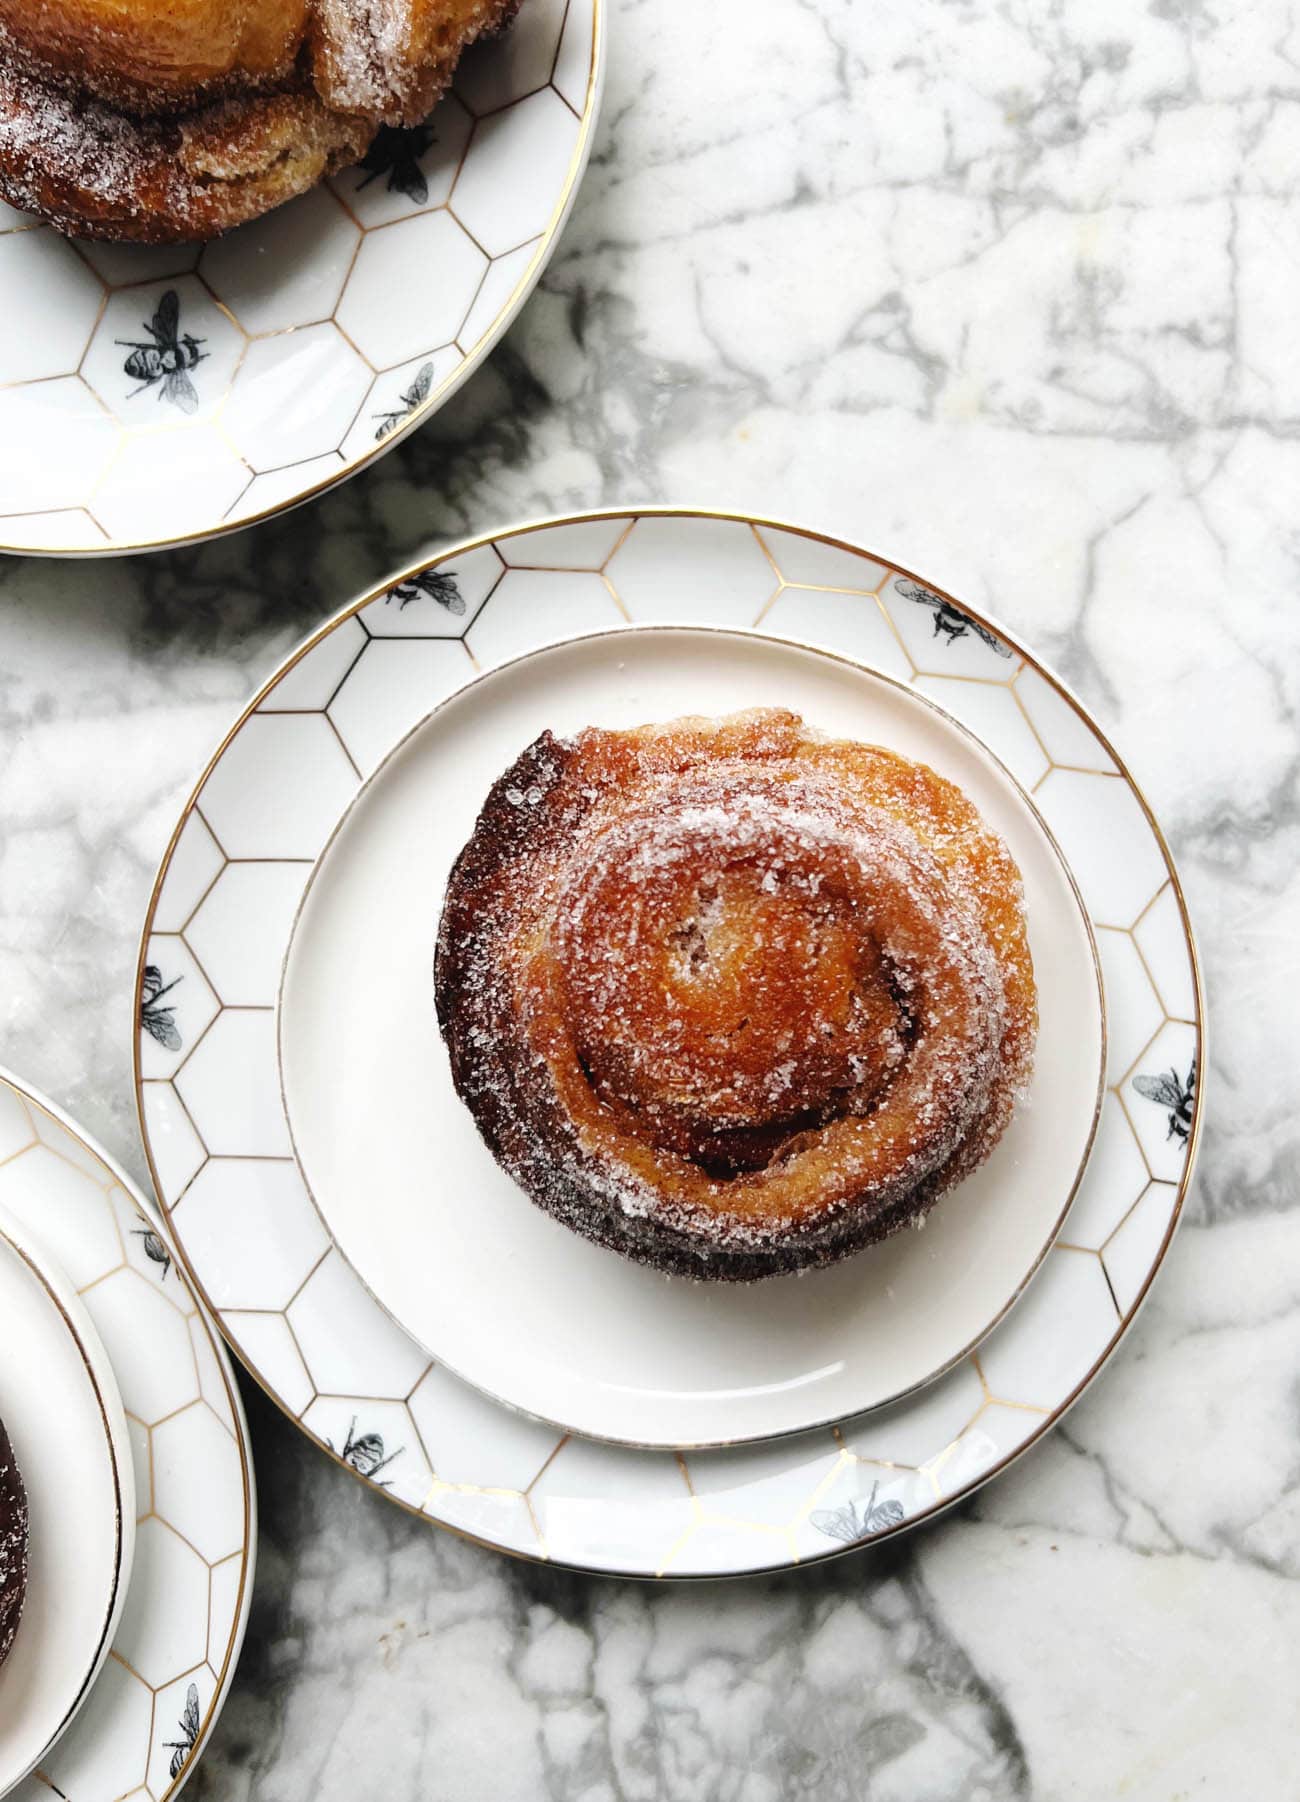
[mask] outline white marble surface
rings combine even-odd
[[[260,1397],[250,1396],[263,1494],[263,1552],[252,1626],[237,1689],[192,1793],[213,1802],[325,1802],[358,1796],[582,1802],[904,1802],[1294,1796],[1300,1591],[1296,1118],[1300,644],[1299,5],[1013,0],[874,8],[853,0],[717,0],[686,15],[667,0],[615,0],[608,95],[591,171],[551,273],[492,362],[435,422],[350,486],[286,520],[203,549],[113,564],[0,563],[0,988],[4,1059],[63,1103],[140,1173],[128,1072],[134,935],[182,792],[255,681],[318,618],[431,539],[582,504],[675,499],[783,514],[878,546],[1000,615],[1058,663],[1117,739],[1168,827],[1201,935],[1214,1030],[1203,1163],[1183,1228],[1138,1328],[1061,1432],[954,1517],[908,1540],[775,1582],[656,1588],[589,1582],[514,1564],[423,1528],[323,1461]]]

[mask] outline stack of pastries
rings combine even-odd
[[[445,88],[466,45],[507,22],[520,0],[0,0],[0,196],[74,235],[152,243],[205,239],[273,208],[364,153],[381,127],[419,122]]]

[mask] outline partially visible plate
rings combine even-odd
[[[169,1239],[124,1173],[47,1100],[0,1070],[0,1205],[56,1257],[112,1364],[125,1415],[134,1485],[135,1562],[106,1661],[69,1728],[16,1792],[17,1802],[49,1802],[51,1792],[81,1802],[137,1795],[170,1802],[195,1768],[233,1677],[251,1600],[256,1534],[254,1483],[246,1425],[226,1351],[176,1261]],[[4,1720],[4,1679],[22,1653],[26,1622],[0,1678],[0,1723]],[[33,1540],[45,1530],[33,1496]]]
[[[364,162],[285,206],[205,246],[148,248],[65,240],[47,226],[0,206],[0,550],[59,555],[112,554],[191,542],[257,521],[314,496],[370,463],[447,400],[482,362],[538,281],[572,203],[589,150],[602,87],[605,0],[527,0],[509,33],[471,49],[426,126],[382,133]]]
[[[712,1576],[786,1567],[908,1528],[968,1494],[1048,1431],[1098,1372],[1135,1316],[1168,1246],[1183,1202],[1202,1116],[1203,998],[1181,888],[1154,816],[1099,727],[1040,658],[966,603],[875,553],[789,524],[664,507],[545,520],[459,543],[358,597],[281,663],[219,744],[178,818],[143,925],[136,1055],[137,1100],[151,1167],[182,1261],[254,1375],[325,1452],[424,1518],[510,1552],[585,1569],[644,1575]],[[326,1233],[297,1170],[276,1080],[275,1008],[282,961],[303,888],[343,808],[395,745],[467,676],[561,639],[629,623],[748,627],[823,647],[937,700],[1008,767],[1046,821],[1074,874],[1099,947],[1108,1017],[1106,1090],[1094,1153],[1066,1220],[1030,1289],[971,1357],[906,1401],[819,1431],[744,1448],[679,1454],[630,1450],[562,1434],[496,1404],[445,1371],[379,1307]]]
[[[0,1410],[27,1493],[29,1520],[27,1595],[16,1638],[0,1673],[0,1795],[6,1794],[47,1754],[74,1717],[104,1663],[127,1596],[135,1537],[135,1485],[127,1423],[111,1363],[71,1282],[30,1229],[0,1207]]]
[[[283,1092],[296,1158],[332,1238],[379,1301],[438,1362],[501,1401],[568,1431],[620,1443],[669,1449],[740,1443],[831,1424],[913,1392],[968,1354],[1013,1304],[1046,1254],[1081,1179],[1100,1111],[1105,1045],[1099,963],[1088,919],[1058,851],[1022,790],[966,729],[910,687],[826,654],[753,633],[638,626],[534,652],[473,682],[439,707],[397,748],[354,799],[313,873],[287,954],[278,1020]],[[737,1285],[673,1280],[580,1238],[533,1205],[487,1151],[453,1086],[432,1003],[433,945],[447,877],[492,782],[543,729],[563,736],[589,725],[624,728],[685,713],[716,716],[759,705],[787,705],[830,735],[855,737],[923,762],[958,784],[1007,843],[1022,873],[1041,1014],[1033,1077],[1009,1128],[990,1159],[933,1210],[922,1231],[903,1231],[831,1269]]]

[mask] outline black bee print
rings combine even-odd
[[[180,1050],[182,1043],[181,1035],[174,1021],[174,1004],[161,1005],[162,998],[184,979],[180,976],[164,986],[161,970],[156,966],[146,965],[143,976],[140,1010],[140,1025],[158,1044],[170,1051]]]
[[[123,365],[124,373],[139,383],[132,396],[157,383],[162,383],[157,398],[167,400],[189,415],[196,411],[199,397],[189,374],[208,354],[198,349],[205,339],[179,333],[180,302],[176,290],[168,290],[162,297],[151,321],[142,322],[152,341],[116,340],[118,344],[129,348],[130,353]]]
[[[876,1502],[879,1482],[873,1484],[871,1494],[863,1506],[860,1515],[853,1501],[833,1510],[812,1512],[810,1519],[819,1531],[847,1545],[851,1545],[900,1524],[904,1517],[904,1506],[895,1499]]]
[[[425,123],[409,128],[381,127],[359,167],[368,172],[358,185],[358,191],[382,175],[387,175],[386,187],[391,192],[399,192],[420,206],[428,200],[429,188],[420,161],[436,141],[432,127]]]
[[[1134,1089],[1145,1098],[1168,1110],[1167,1139],[1188,1140],[1191,1126],[1196,1084],[1196,1061],[1193,1057],[1185,1082],[1173,1067],[1157,1076],[1136,1075],[1133,1080]]]
[[[434,600],[454,616],[459,617],[466,613],[466,604],[457,584],[455,571],[444,571],[425,570],[394,587],[385,596],[385,604],[395,599],[399,602],[399,611],[404,609],[409,603],[423,595]]]
[[[429,362],[423,365],[412,384],[400,397],[400,406],[395,410],[372,415],[381,421],[375,433],[375,441],[381,441],[427,400],[431,388],[433,373],[433,363]]]
[[[162,1279],[165,1280],[172,1263],[171,1257],[161,1237],[154,1228],[146,1224],[132,1230],[132,1236],[140,1236],[145,1254],[148,1259],[161,1267]]]
[[[169,1766],[169,1774],[172,1780],[177,1778],[196,1742],[200,1728],[199,1695],[195,1683],[190,1683],[187,1690],[184,1711],[178,1722],[181,1738],[176,1741],[164,1741],[164,1748],[173,1751]]]
[[[950,644],[972,632],[998,655],[1009,659],[1012,651],[983,626],[959,610],[949,601],[918,584],[905,580],[898,580],[894,590],[902,597],[930,608],[933,613],[933,632],[935,637],[944,636]]]
[[[359,1474],[382,1487],[390,1487],[387,1481],[379,1482],[379,1472],[403,1454],[404,1446],[385,1457],[384,1439],[377,1433],[367,1433],[357,1438],[356,1433],[357,1417],[353,1416],[345,1443],[339,1456]],[[335,1450],[333,1442],[327,1438],[326,1443],[331,1451]]]

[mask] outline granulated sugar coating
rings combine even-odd
[[[4,1426],[0,1421],[0,1666],[9,1655],[18,1626],[26,1594],[28,1542],[28,1515],[25,1491]]]
[[[672,1273],[741,1280],[833,1262],[913,1221],[992,1151],[1030,1074],[1037,1005],[1017,867],[962,792],[929,769],[879,748],[820,738],[791,713],[771,710],[557,740],[544,733],[496,783],[450,878],[437,946],[436,1002],[457,1089],[494,1154],[537,1203],[583,1235]]]
[[[236,6],[201,0],[182,8],[156,0],[62,0],[61,4],[0,0],[0,197],[72,234],[144,243],[210,238],[302,193],[327,174],[362,156],[382,125],[415,124],[448,86],[466,45],[507,25],[520,0],[243,0]]]

